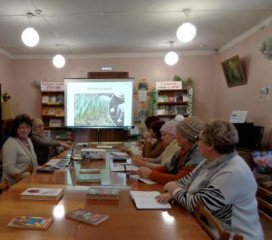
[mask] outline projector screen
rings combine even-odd
[[[65,89],[65,127],[82,128],[132,128],[133,104],[133,81],[130,79],[64,79]]]

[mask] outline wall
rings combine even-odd
[[[24,112],[29,114],[34,117],[40,117],[40,91],[34,86],[35,81],[62,81],[63,78],[86,77],[88,71],[98,71],[103,66],[111,66],[114,71],[128,71],[137,81],[143,78],[147,79],[149,84],[154,86],[156,81],[171,81],[174,75],[179,75],[185,78],[191,76],[194,80],[194,84],[196,95],[194,103],[194,114],[206,120],[217,118],[228,120],[230,115],[233,110],[245,110],[249,111],[248,120],[253,122],[257,125],[265,126],[266,133],[264,139],[265,144],[268,140],[268,133],[270,132],[272,119],[271,112],[271,100],[263,102],[259,100],[260,87],[271,86],[271,77],[272,69],[271,62],[266,59],[260,54],[258,49],[261,42],[271,36],[271,28],[267,28],[258,32],[220,54],[212,56],[181,56],[179,63],[174,66],[167,66],[164,62],[162,57],[158,58],[129,58],[107,59],[73,59],[67,60],[67,64],[64,69],[57,69],[52,66],[51,60],[47,59],[33,60],[10,60],[0,56],[0,65],[1,81],[4,85],[4,89],[9,89],[13,86],[11,93],[18,107],[18,113]],[[248,84],[230,88],[228,88],[222,71],[221,62],[237,54],[240,56],[247,76]]]
[[[2,93],[6,91],[10,92],[10,93],[12,92],[13,80],[13,61],[5,56],[0,54],[0,82],[2,86]],[[13,95],[12,96],[13,98]]]
[[[179,75],[183,77],[187,77],[191,76],[194,80],[194,84],[196,92],[196,96],[194,110],[194,114],[199,115],[207,120],[212,113],[213,109],[210,103],[210,98],[206,98],[209,93],[212,80],[212,69],[214,56],[185,56],[181,57],[179,65],[170,67],[163,62],[163,58],[146,58],[92,59],[69,59],[64,69],[57,69],[53,67],[50,60],[13,60],[14,70],[14,80],[15,86],[13,91],[16,95],[15,100],[18,106],[18,112],[24,112],[36,117],[40,116],[40,91],[35,86],[35,81],[61,81],[65,78],[74,78],[78,77],[85,78],[88,71],[98,71],[103,66],[112,66],[114,71],[128,71],[130,76],[138,80],[146,78],[149,84],[154,87],[156,81],[171,81],[175,75]]]
[[[228,120],[230,115],[233,110],[248,110],[248,116],[247,121],[252,122],[256,125],[265,126],[265,134],[263,140],[263,144],[267,145],[269,135],[272,125],[272,98],[267,101],[259,101],[260,94],[260,90],[262,87],[269,86],[272,88],[271,84],[272,70],[272,62],[264,58],[259,51],[259,44],[269,37],[272,38],[272,27],[268,27],[251,36],[227,50],[217,56],[215,67],[215,73],[213,82],[216,87],[215,96],[215,106],[214,113],[217,118]],[[222,71],[221,62],[235,55],[239,55],[247,78],[247,84],[235,87],[228,88]]]

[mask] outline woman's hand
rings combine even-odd
[[[137,166],[144,166],[145,165],[145,161],[142,159],[143,158],[137,155],[135,155],[131,157],[132,161],[133,164]]]
[[[64,142],[61,142],[61,146],[65,149],[69,149],[70,147],[70,145]]]
[[[150,173],[151,175],[152,170],[151,170],[148,168],[144,167],[140,167],[139,171],[138,169],[138,175],[139,173],[140,177],[147,179],[149,179]]]
[[[180,187],[178,185],[175,181],[171,181],[173,182],[168,182],[164,187],[164,192],[166,192],[170,194],[172,196],[173,196],[173,192]]]
[[[173,199],[172,195],[168,192],[162,194],[161,195],[156,197],[158,203],[164,204],[168,203],[171,199]]]

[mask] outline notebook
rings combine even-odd
[[[170,209],[172,208],[170,204],[169,203],[163,204],[157,202],[156,197],[160,195],[161,193],[157,191],[130,191],[130,195],[135,204],[137,209]]]

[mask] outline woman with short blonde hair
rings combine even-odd
[[[239,156],[235,150],[238,140],[238,134],[233,124],[223,121],[216,121],[205,125],[198,138],[198,143],[200,154],[206,159],[197,166],[195,170],[186,177],[182,178],[175,182],[170,182],[164,186],[165,193],[158,197],[158,201],[163,204],[174,198],[177,203],[191,212],[194,212],[196,206],[199,201],[217,218],[222,227],[232,234],[237,233],[241,235],[247,240],[264,240],[263,232],[260,223],[258,213],[258,208],[256,198],[257,185],[253,175],[250,169],[244,160]]]

